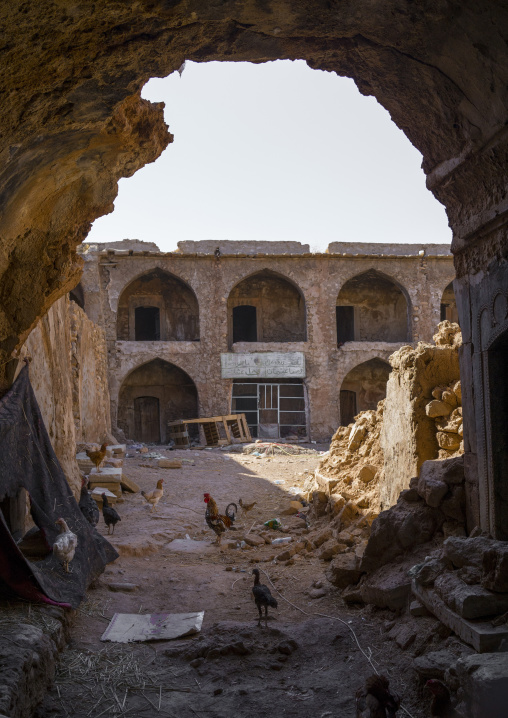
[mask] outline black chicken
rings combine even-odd
[[[395,694],[389,691],[389,680],[384,676],[375,674],[366,679],[364,687],[359,689],[356,693],[356,714],[357,718],[394,718],[400,706],[400,698]]]
[[[258,626],[261,626],[262,612],[262,605],[265,609],[265,625],[267,628],[268,605],[274,608],[278,608],[278,601],[272,596],[268,587],[260,583],[260,573],[258,569],[254,569],[252,573],[254,574],[254,585],[252,590],[259,613],[259,617]]]
[[[91,526],[95,527],[98,523],[100,516],[99,509],[95,500],[90,495],[88,489],[88,480],[82,475],[82,485],[79,502],[79,507],[85,519],[89,522]]]
[[[102,499],[103,503],[102,512],[105,523],[108,528],[108,536],[110,533],[110,527],[113,526],[113,530],[112,532],[114,535],[114,529],[117,522],[121,520],[121,518],[118,513],[114,508],[110,507],[108,501],[107,497],[105,493],[102,493]]]
[[[426,682],[425,687],[432,693],[431,714],[432,718],[463,718],[463,714],[456,711],[452,704],[450,693],[447,687],[439,680],[435,679],[431,679]]]

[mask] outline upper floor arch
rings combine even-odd
[[[337,343],[340,345],[348,341],[397,342],[411,341],[410,311],[411,303],[407,290],[392,278],[374,269],[370,269],[347,280],[338,293],[336,305]]]
[[[229,343],[244,342],[306,342],[306,307],[303,293],[297,285],[286,277],[270,270],[264,269],[242,279],[232,289],[228,298],[228,325]]]
[[[132,280],[121,292],[118,303],[117,320],[117,339],[127,341],[199,341],[199,305],[194,291],[182,280],[174,275],[158,268],[146,272]]]

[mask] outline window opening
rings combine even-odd
[[[355,337],[354,306],[336,306],[337,339],[338,345],[351,341],[354,341]]]
[[[160,340],[160,311],[158,307],[137,307],[135,310],[135,341],[156,341]]]
[[[257,342],[257,311],[255,306],[249,305],[241,305],[233,308],[233,342]]]

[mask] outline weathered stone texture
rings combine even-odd
[[[437,334],[436,346],[420,343],[415,349],[406,346],[389,357],[393,369],[388,380],[381,444],[384,451],[384,468],[386,480],[381,492],[381,502],[384,507],[393,505],[401,491],[408,488],[410,477],[417,476],[424,461],[452,455],[460,444],[451,446],[440,455],[440,450],[445,442],[439,438],[434,417],[453,412],[453,405],[433,398],[436,388],[441,387],[439,396],[442,397],[443,387],[451,384],[456,385],[459,379],[459,353],[454,338],[459,330],[456,324],[455,328],[447,344],[442,339],[441,332]],[[439,324],[445,334],[449,335],[447,323]],[[455,408],[458,402],[454,396]]]
[[[30,378],[51,442],[73,491],[78,495],[81,487],[79,470],[75,459],[77,442],[100,442],[106,439],[110,431],[109,399],[106,348],[103,331],[91,322],[80,308],[66,297],[62,297],[50,310],[30,334],[21,352],[21,356],[31,356]]]

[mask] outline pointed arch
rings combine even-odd
[[[268,269],[264,269],[255,272],[237,282],[230,292],[228,299],[228,324],[230,345],[239,341],[256,342],[289,342],[306,341],[306,307],[303,293],[296,283],[287,277]]]
[[[118,415],[118,426],[125,434],[126,438],[149,443],[166,443],[168,439],[167,432],[167,422],[198,417],[198,391],[192,378],[182,369],[173,364],[162,359],[156,358],[137,366],[124,378],[119,392]]]
[[[441,298],[440,307],[440,321],[448,320],[455,323],[459,323],[458,311],[453,285],[453,281],[451,281],[444,290]]]
[[[123,290],[119,298],[117,316],[117,339],[125,341],[199,341],[199,307],[197,298],[192,288],[176,275],[158,268],[145,272],[132,279]]]
[[[379,401],[386,397],[386,387],[391,368],[390,363],[380,358],[376,357],[359,364],[349,371],[342,381],[340,392],[340,425],[346,426],[353,422],[355,414],[367,410],[375,410]]]
[[[347,280],[340,290],[337,299],[336,319],[337,329],[337,342],[339,346],[348,341],[369,341],[400,342],[411,341],[410,315],[411,317],[411,303],[407,290],[393,278],[375,269],[370,269]]]

